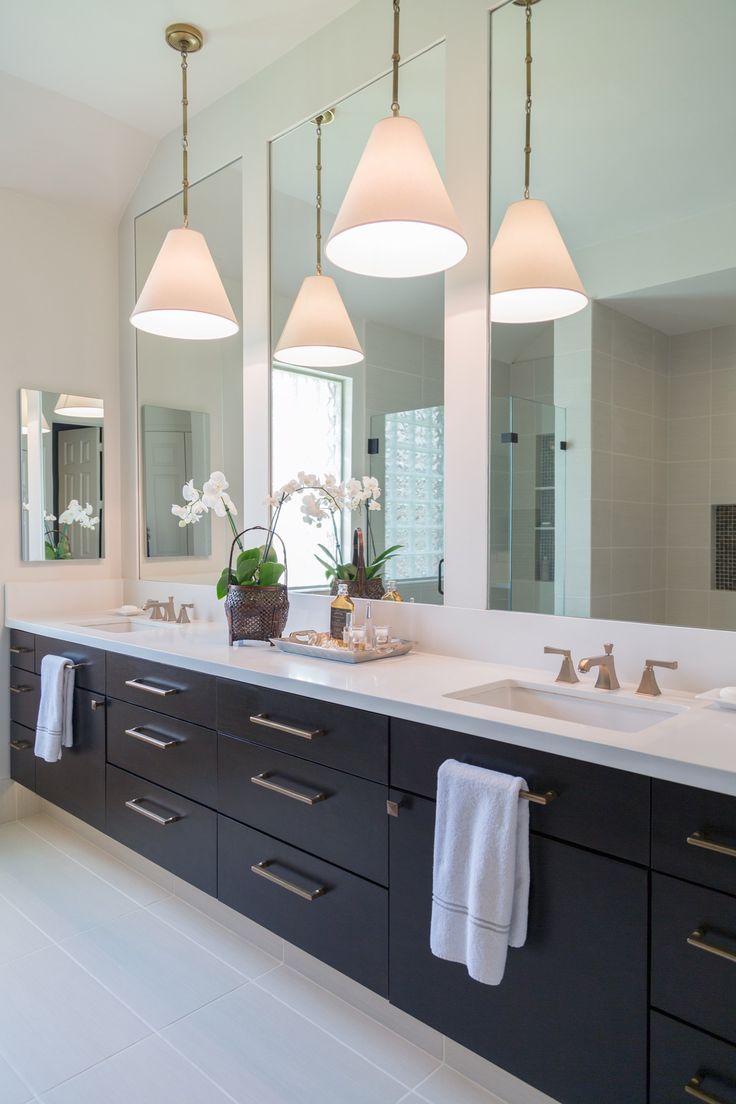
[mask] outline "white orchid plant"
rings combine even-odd
[[[87,502],[83,508],[77,499],[72,499],[58,518],[50,513],[44,513],[45,531],[45,559],[71,559],[72,555],[69,537],[69,529],[71,525],[76,524],[85,529],[94,530],[99,523],[99,516],[93,516],[93,506]],[[52,527],[58,519],[58,528]]]

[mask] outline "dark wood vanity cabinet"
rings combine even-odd
[[[59,762],[49,763],[36,758],[35,775],[35,788],[38,795],[100,830],[105,830],[105,717],[104,698],[85,690],[77,689],[74,694],[74,708],[73,719],[74,741],[72,748],[64,748]]]

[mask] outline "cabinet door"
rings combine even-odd
[[[435,804],[429,800],[393,792],[392,797],[401,803],[398,817],[390,820],[390,949],[389,994],[391,1002],[564,1104],[644,1104],[647,1090],[647,967],[648,873],[643,869],[534,834],[531,838],[532,888],[527,946],[510,950],[504,980],[495,988],[471,980],[464,966],[435,959],[429,948]]]
[[[48,763],[40,759],[36,761],[36,792],[45,799],[101,830],[105,828],[105,715],[104,700],[85,690],[75,690],[73,722],[74,740],[72,748],[64,748],[59,762]]]

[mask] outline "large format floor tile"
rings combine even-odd
[[[21,1080],[4,1060],[0,1057],[0,1101],[4,1104],[26,1104],[34,1099],[34,1094]]]
[[[160,1028],[245,983],[246,979],[201,947],[144,909],[77,935],[63,942],[62,947],[154,1029]]]
[[[0,894],[36,924],[52,939],[57,940],[130,911],[136,906],[129,898],[34,834],[17,824],[0,826]]]
[[[9,903],[0,898],[0,966],[17,958],[50,945],[48,940],[39,929]],[[0,1101],[4,1100],[0,1095]]]
[[[236,934],[178,898],[168,897],[149,907],[148,911],[201,945],[232,968],[250,979],[263,974],[279,965],[280,960]]]
[[[0,1052],[38,1093],[50,1088],[144,1037],[149,1032],[145,1025],[58,948],[52,947],[16,960],[0,969]]]
[[[43,1104],[161,1104],[228,1104],[229,1100],[212,1082],[158,1037],[152,1036],[90,1069],[43,1095]]]
[[[347,1104],[396,1104],[406,1092],[406,1088],[257,987],[251,984],[212,1003],[166,1029],[162,1034],[184,1054],[193,1057],[197,1065],[241,1104]]]
[[[505,1104],[500,1098],[447,1067],[442,1067],[415,1090],[418,1096],[429,1104]]]
[[[415,1086],[441,1065],[438,1060],[314,983],[287,967],[282,967],[257,981],[258,985],[357,1052],[387,1072],[408,1087]]]

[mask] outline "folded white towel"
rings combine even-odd
[[[430,946],[434,956],[467,965],[469,976],[490,986],[502,982],[509,947],[522,947],[526,941],[529,888],[529,805],[518,796],[527,783],[522,779],[448,759],[439,769],[434,850],[433,895]]]
[[[75,673],[68,659],[53,655],[45,655],[41,665],[41,696],[37,723],[34,755],[51,763],[61,759],[62,749],[71,747],[73,743],[73,708]]]

